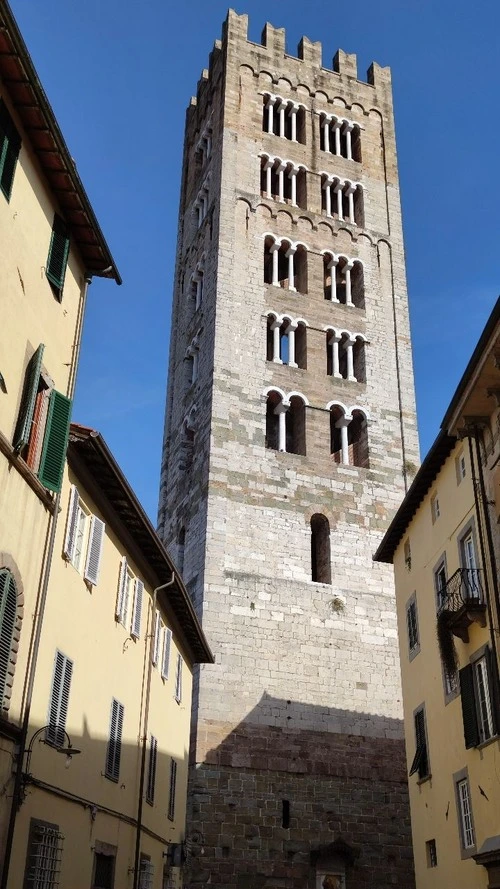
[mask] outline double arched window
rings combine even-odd
[[[300,392],[292,392],[287,395],[279,388],[271,388],[266,391],[266,447],[270,449],[302,455],[306,455],[306,416],[305,409],[309,402]]]
[[[7,708],[10,697],[8,693],[10,684],[9,680],[13,672],[11,664],[13,660],[16,625],[18,618],[18,591],[14,576],[11,571],[4,567],[0,569],[0,712]]]
[[[339,402],[333,401],[326,406],[330,413],[330,451],[334,462],[366,468],[369,468],[368,435],[367,427],[370,419],[367,411],[357,406],[349,408]]]
[[[303,318],[294,319],[287,315],[280,315],[274,312],[269,312],[267,316],[267,360],[279,364],[286,364],[292,367],[307,369],[307,323]]]

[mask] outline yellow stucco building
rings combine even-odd
[[[61,501],[61,520],[58,525],[37,668],[14,839],[9,887],[37,886],[91,889],[156,889],[181,885],[184,851],[188,759],[193,665],[213,660],[183,583],[101,436],[92,430],[72,424]]]
[[[38,647],[58,513],[60,492],[87,290],[93,276],[109,277],[119,283],[121,279],[8,4],[2,0],[0,12],[0,484],[0,886],[8,885],[3,862],[10,857],[12,832],[9,826],[17,750],[24,748],[29,722]]]
[[[380,561],[394,561],[408,770],[417,889],[473,889],[500,888],[500,721],[499,670],[500,421],[500,300],[494,309],[445,416],[440,432],[374,557]]]

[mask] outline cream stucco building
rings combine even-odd
[[[494,309],[447,412],[439,434],[394,519],[375,558],[393,562],[395,573],[409,782],[417,889],[452,887],[456,889],[497,889],[500,885],[500,783],[498,765],[500,751],[499,652],[500,436],[500,300]]]
[[[0,864],[10,856],[12,832],[9,828],[16,751],[25,746],[51,554],[58,513],[58,506],[87,289],[93,275],[121,280],[70,154],[6,0],[0,4],[0,324],[1,336],[0,367],[0,789]],[[7,885],[6,871],[0,885]]]
[[[21,804],[16,820],[9,887],[44,886],[152,889],[181,885],[184,853],[187,777],[193,663],[211,662],[211,655],[182,581],[101,436],[92,430],[72,424],[61,501],[61,520],[58,525],[34,689],[26,752],[22,758]]]

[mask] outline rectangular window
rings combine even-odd
[[[88,531],[88,526],[89,514],[80,501],[79,501],[76,508],[75,537],[74,547],[72,563],[79,572],[83,560],[84,550],[86,547],[86,538]]]
[[[462,846],[465,851],[475,846],[475,837],[473,823],[468,779],[464,778],[456,783],[456,787],[459,815]]]
[[[115,613],[115,617],[125,628],[127,625],[127,620],[130,595],[130,589],[132,581],[132,576],[129,570],[126,557],[123,557],[121,561],[120,566],[118,589],[117,599]]]
[[[8,201],[10,200],[15,171],[21,146],[21,138],[18,132],[3,100],[0,98],[0,189]]]
[[[65,731],[72,674],[73,662],[59,651],[56,651],[52,684],[49,703],[48,722],[46,732],[46,741],[57,747],[65,746]]]
[[[461,483],[466,476],[467,473],[466,468],[466,462],[465,455],[462,451],[457,457],[455,463],[456,468],[457,486]]]
[[[161,629],[162,625],[160,613],[157,609],[155,615],[154,633],[153,652],[152,654],[153,666],[156,666],[158,663],[160,651],[160,647]]]
[[[427,867],[432,868],[437,867],[438,862],[437,859],[437,853],[436,842],[434,838],[426,842],[426,849]]]
[[[406,611],[407,624],[408,642],[410,658],[416,655],[420,649],[418,621],[417,610],[416,595],[414,594],[407,604]]]
[[[163,679],[167,679],[169,674],[170,653],[171,649],[172,636],[172,632],[169,628],[165,628],[163,643],[162,659],[161,674]]]
[[[171,758],[170,779],[169,801],[168,804],[168,817],[170,820],[174,820],[175,814],[175,802],[176,786],[177,764],[174,758]]]
[[[446,588],[447,582],[446,563],[444,557],[434,572],[434,578],[438,610],[445,604],[446,598]]]
[[[68,226],[61,217],[55,213],[46,268],[46,275],[53,287],[57,298],[61,301],[68,260],[70,243]]]
[[[141,629],[142,607],[144,588],[144,583],[137,577],[135,581],[134,601],[131,632],[131,635],[138,639],[140,636]]]
[[[476,550],[473,530],[469,529],[462,537],[459,542],[460,554],[460,561],[465,574],[464,581],[465,591],[466,598],[482,600],[482,591],[480,573],[476,556]]]
[[[430,775],[426,731],[424,707],[415,712],[414,719],[416,750],[409,774],[409,777],[418,772],[419,780],[422,780]]]
[[[141,855],[140,859],[138,889],[152,889],[154,881],[154,867],[149,858],[145,856]]]
[[[122,740],[124,706],[113,698],[111,708],[109,737],[107,746],[105,772],[105,776],[117,782],[119,778]]]
[[[411,552],[410,541],[411,540],[407,539],[404,544],[404,555],[405,565],[408,571],[412,570],[411,569]]]
[[[179,704],[182,699],[182,677],[183,661],[182,657],[179,653],[177,656],[176,674],[175,685],[175,699]]]
[[[31,818],[29,830],[26,863],[24,881],[24,889],[56,889],[61,885],[59,880],[64,836],[60,833],[57,825]]]
[[[115,858],[115,854],[109,854],[96,850],[94,854],[94,863],[92,889],[113,889],[114,885]]]
[[[157,756],[158,743],[156,738],[151,734],[150,741],[149,759],[146,798],[147,802],[152,805],[154,803],[155,791]]]
[[[19,412],[14,435],[13,446],[47,489],[56,492],[60,492],[68,440],[72,401],[53,388],[53,383],[42,371],[42,364],[44,345],[40,344],[28,363],[26,370]]]
[[[477,746],[487,741],[495,735],[497,731],[492,704],[493,694],[493,672],[491,666],[491,650],[487,647],[484,655],[474,660],[459,671],[462,710],[465,745],[467,749]]]
[[[431,497],[431,508],[432,522],[435,523],[440,516],[440,506],[438,496],[439,495],[435,494]]]
[[[92,515],[80,498],[76,486],[71,485],[66,532],[63,550],[64,555],[84,577],[90,584],[97,585],[104,538],[105,523],[96,516]]]
[[[455,695],[458,689],[458,674],[456,671],[451,673],[447,670],[443,669],[445,692],[446,696]]]

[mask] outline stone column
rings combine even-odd
[[[292,205],[297,206],[297,180],[298,168],[292,167],[290,171],[289,176],[291,184],[291,201]]]
[[[353,306],[352,299],[351,273],[353,266],[353,261],[348,261],[344,266],[343,270],[345,275],[346,295],[346,306]]]
[[[290,322],[285,332],[288,336],[288,365],[292,367],[298,367],[298,366],[295,360],[295,332],[298,326],[296,322]]]
[[[331,183],[329,179],[326,179],[323,187],[325,192],[325,211],[327,216],[330,217],[332,216],[331,207]]]
[[[285,137],[285,113],[287,105],[286,101],[281,101],[278,111],[279,111],[279,133],[280,137]]]
[[[272,254],[272,284],[279,287],[279,246],[276,242],[271,246],[270,250]]]
[[[295,280],[294,257],[296,250],[296,246],[290,246],[285,256],[288,258],[288,289],[292,291],[296,291]]]
[[[273,133],[274,113],[274,109],[275,97],[270,96],[268,101],[266,105],[266,108],[268,112],[268,120],[267,133]]]
[[[330,118],[325,118],[323,122],[323,138],[324,142],[323,146],[325,151],[328,152],[330,151],[330,141],[329,137],[330,135],[329,131],[330,127]]]
[[[265,166],[266,176],[266,196],[268,199],[272,199],[272,168],[274,163],[274,159],[268,159]]]
[[[354,193],[357,187],[350,182],[346,190],[346,193],[348,197],[349,207],[349,221],[353,224],[355,224],[354,203]]]
[[[297,143],[297,113],[300,107],[294,103],[293,103],[290,110],[291,124],[291,140]]]
[[[337,211],[338,219],[342,221],[344,217],[343,216],[342,194],[343,188],[343,182],[339,181],[335,187],[334,190],[337,196]]]
[[[289,403],[281,402],[274,408],[274,413],[278,415],[278,420],[279,424],[278,431],[278,450],[286,453],[286,412],[290,406]]]
[[[280,355],[280,335],[281,321],[276,319],[271,325],[271,329],[273,332],[273,362],[276,363],[283,364]]]
[[[339,370],[339,345],[341,338],[338,334],[334,333],[330,338],[329,343],[332,348],[332,375],[336,378],[342,378]]]
[[[339,418],[336,423],[336,427],[341,429],[341,443],[342,463],[349,466],[349,455],[348,430],[348,426],[352,418],[350,415]]]
[[[349,337],[344,343],[344,348],[346,349],[347,357],[347,381],[356,381],[356,377],[354,375],[354,367],[353,352],[353,348],[355,344],[355,340]]]
[[[330,293],[330,300],[333,302],[339,302],[337,297],[336,278],[336,271],[338,262],[338,258],[333,257],[329,263],[328,266],[331,272]]]
[[[340,136],[341,122],[337,120],[334,124],[335,151],[336,156],[341,156],[341,141]]]
[[[283,162],[280,162],[277,168],[278,176],[278,201],[284,202],[284,173],[286,166]]]
[[[353,127],[351,123],[345,123],[346,147],[346,155],[348,160],[352,160],[352,139],[351,135]]]

